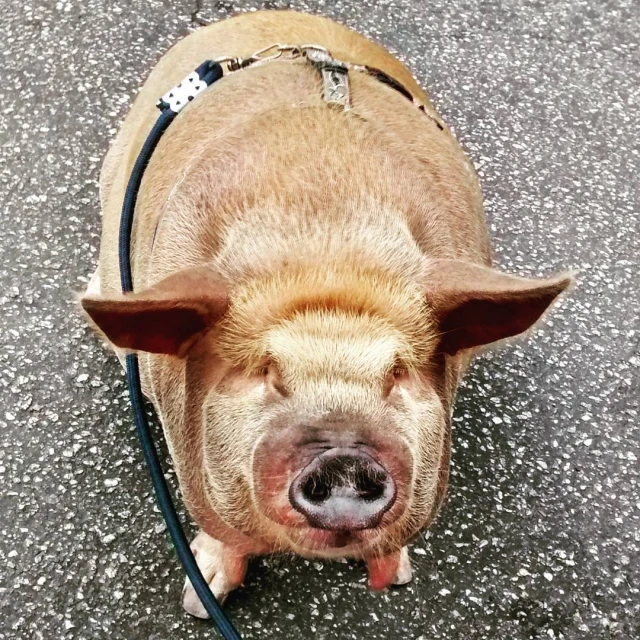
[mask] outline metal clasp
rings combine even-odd
[[[275,60],[284,56],[284,54],[289,54],[286,59],[294,59],[302,55],[302,49],[298,45],[280,44],[273,44],[257,51],[245,58],[235,57],[227,57],[216,60],[217,62],[226,64],[229,71],[234,72],[248,67],[254,64]]]

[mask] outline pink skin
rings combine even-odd
[[[243,581],[245,577],[247,568],[247,556],[238,553],[238,549],[228,545],[222,545],[224,552],[222,558],[222,569],[232,588],[239,586]],[[196,559],[201,552],[200,548],[196,543],[196,539],[192,545],[192,550]]]
[[[213,593],[222,603],[229,592],[241,585],[246,573],[247,563],[247,556],[240,554],[231,546],[222,543],[201,532],[194,540],[191,546],[199,566]],[[411,580],[412,572],[406,546],[400,551],[381,557],[371,557],[366,560],[369,573],[369,585],[371,589],[379,591],[388,587],[392,584],[405,584]],[[208,614],[188,579],[187,578],[182,595],[182,604],[186,611],[192,615],[201,618],[208,618]]]
[[[378,426],[355,419],[325,416],[320,420],[306,420],[302,417],[293,418],[286,414],[275,417],[273,425],[255,447],[253,458],[255,505],[262,514],[274,522],[285,527],[298,554],[332,557],[348,555],[362,556],[367,547],[381,534],[382,530],[401,516],[406,508],[412,481],[411,472],[413,460],[409,447],[396,436],[392,438],[386,435],[388,425]],[[397,498],[376,529],[355,532],[347,538],[342,534],[310,527],[305,517],[290,505],[288,492],[292,481],[311,460],[330,446],[337,447],[354,445],[371,456],[383,466],[392,477],[397,488]],[[274,367],[265,367],[265,373],[247,376],[246,372],[231,366],[216,356],[213,339],[208,335],[191,349],[187,377],[207,381],[206,387],[233,395],[241,395],[266,382],[266,400],[282,401],[283,395],[277,371]],[[251,555],[269,552],[264,542],[256,541],[226,526],[210,509],[205,494],[195,491],[191,498],[191,508],[201,528],[240,554]],[[391,380],[384,394],[389,395],[395,385],[400,382],[406,386],[408,376]],[[187,406],[202,407],[204,397],[188,398]],[[205,386],[199,384],[188,384],[187,388],[203,394]],[[186,416],[185,420],[198,420],[198,416]]]
[[[191,543],[191,548],[201,571],[211,590],[219,602],[223,602],[228,593],[241,585],[245,577],[247,566],[247,556],[238,553],[237,549],[222,543],[201,531]],[[185,610],[196,617],[203,618],[208,618],[208,614],[189,580],[187,578],[182,595],[182,603]]]

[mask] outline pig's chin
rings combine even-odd
[[[287,537],[292,546],[292,550],[301,555],[331,558],[335,557],[360,556],[380,539],[382,533],[382,529],[373,529],[358,531],[331,531],[310,527],[306,527],[287,532]]]

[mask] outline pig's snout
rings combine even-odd
[[[387,470],[366,453],[355,448],[332,448],[313,459],[295,478],[289,488],[289,500],[294,509],[304,515],[311,526],[325,530],[340,531],[352,531],[372,528],[378,525],[383,516],[392,506],[396,498],[396,485]]]

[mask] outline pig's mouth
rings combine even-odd
[[[298,554],[329,557],[342,557],[346,555],[358,555],[371,546],[380,538],[383,532],[382,528],[371,529],[360,531],[343,530],[339,531],[329,531],[312,527],[307,527],[288,532],[288,538]]]

